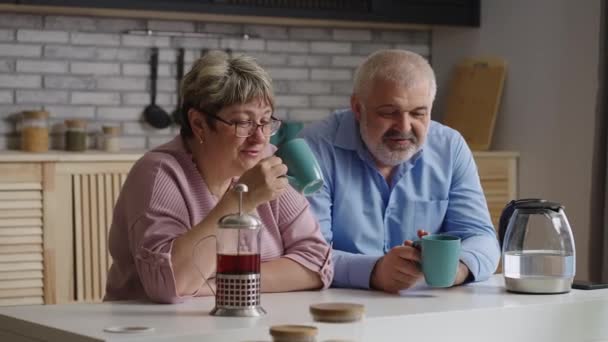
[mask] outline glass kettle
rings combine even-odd
[[[575,245],[572,232],[563,208],[561,204],[540,199],[521,199],[509,202],[503,210],[499,224],[499,238],[502,245],[502,257],[505,286],[508,291],[524,293],[565,293],[570,291],[575,272]]]

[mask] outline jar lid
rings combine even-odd
[[[294,338],[300,338],[313,337],[318,334],[318,330],[315,326],[297,325],[278,325],[270,327],[270,335],[274,338],[285,339]]]
[[[337,303],[323,303],[313,304],[308,308],[315,321],[324,322],[347,322],[360,321],[365,311],[365,307],[361,304],[335,302]]]
[[[104,134],[113,135],[119,135],[120,133],[120,128],[119,126],[109,125],[105,125],[101,127]]]
[[[65,121],[65,125],[69,128],[86,128],[86,121],[81,119],[68,119],[66,120]]]
[[[46,111],[38,110],[34,110],[30,111],[24,111],[23,110],[22,115],[24,119],[47,119],[49,115],[50,114]]]

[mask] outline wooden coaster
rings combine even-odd
[[[324,322],[351,322],[361,320],[365,311],[364,305],[352,303],[319,303],[311,305],[309,309],[315,321]]]
[[[317,328],[313,326],[299,325],[279,325],[270,327],[270,334],[275,341],[290,341],[295,340],[299,341],[302,340],[306,341],[316,336],[318,332]]]

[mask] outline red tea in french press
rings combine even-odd
[[[218,223],[217,246],[217,260],[215,306],[210,314],[218,316],[260,316],[266,313],[260,304],[261,283],[260,266],[260,228],[262,224],[258,218],[242,212],[242,201],[243,193],[249,191],[245,184],[238,184],[233,188],[239,195],[239,213],[223,216]]]

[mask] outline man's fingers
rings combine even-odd
[[[393,248],[392,252],[397,254],[396,255],[400,258],[406,260],[410,260],[418,262],[420,262],[421,259],[419,250],[411,246],[398,246]]]

